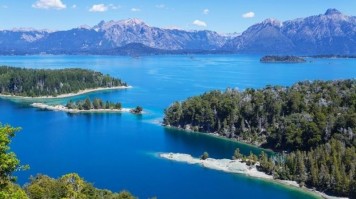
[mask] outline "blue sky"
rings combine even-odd
[[[141,19],[151,26],[164,27],[175,27],[183,29],[207,29],[216,31],[222,33],[242,32],[248,27],[267,18],[275,18],[283,21],[291,19],[324,13],[329,8],[335,8],[348,15],[356,15],[356,0],[247,0],[142,0],[45,0],[0,0],[0,29],[11,29],[15,27],[31,27],[39,29],[64,30],[83,25],[93,26],[103,20],[117,20],[129,18],[137,18]]]

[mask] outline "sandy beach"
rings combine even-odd
[[[54,96],[48,96],[32,97],[22,96],[12,95],[8,95],[0,94],[0,97],[6,98],[21,99],[55,99],[71,97],[80,95],[93,92],[103,91],[107,90],[111,90],[128,89],[133,87],[131,86],[118,86],[114,87],[102,87],[93,89],[89,89],[81,90],[76,93],[60,94],[62,95]]]
[[[121,112],[129,113],[131,110],[131,108],[112,109],[97,109],[85,110],[73,109],[69,109],[66,107],[62,105],[55,105],[53,106],[42,103],[32,103],[31,106],[42,109],[50,110],[55,111],[61,111],[71,113],[111,113],[109,112],[118,113],[123,113]]]
[[[243,174],[252,177],[270,180],[289,186],[300,188],[305,191],[307,191],[320,196],[323,198],[332,199],[346,199],[348,198],[336,197],[330,196],[320,192],[313,190],[305,188],[301,188],[298,183],[294,181],[282,180],[275,180],[272,175],[268,175],[265,173],[257,170],[256,166],[249,166],[245,163],[240,160],[222,159],[207,158],[206,160],[202,160],[199,158],[195,158],[188,154],[176,153],[159,153],[159,157],[170,160],[175,161],[182,162],[190,164],[196,164],[206,168],[222,171],[230,173],[234,173]]]

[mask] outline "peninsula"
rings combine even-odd
[[[175,102],[165,110],[164,125],[194,131],[213,133],[232,139],[271,149],[279,153],[272,157],[265,159],[266,164],[260,166],[262,170],[278,179],[295,181],[299,184],[331,195],[356,198],[356,137],[356,79],[327,81],[313,81],[298,82],[290,87],[268,86],[262,89],[247,89],[242,92],[228,88],[225,92],[217,91],[212,91],[199,96],[189,98],[183,102]]]
[[[135,114],[142,114],[143,110],[143,108],[139,106],[135,108],[123,108],[121,103],[119,102],[115,103],[107,101],[105,102],[104,103],[102,99],[96,98],[92,101],[89,97],[84,100],[80,100],[75,102],[71,100],[64,106],[65,105],[50,105],[42,103],[32,103],[31,106],[42,109],[44,109],[56,111],[62,111],[70,113],[97,113],[114,112],[118,113],[125,112],[129,112]]]
[[[95,71],[84,69],[75,68],[67,69],[49,70],[51,69],[30,69],[4,66],[0,66],[0,96],[5,97],[43,98],[62,98],[92,92],[103,90],[119,89],[128,88],[127,84],[119,79]]]

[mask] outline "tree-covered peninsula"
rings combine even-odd
[[[10,149],[11,140],[20,129],[18,128],[14,128],[8,125],[4,126],[0,124],[0,194],[0,198],[8,199],[38,199],[51,198],[55,199],[66,198],[73,198],[80,199],[78,198],[99,199],[136,199],[130,192],[124,191],[118,193],[114,193],[108,190],[95,188],[91,183],[89,183],[75,173],[67,174],[57,179],[52,178],[45,175],[38,175],[35,177],[31,177],[30,182],[26,184],[22,187],[15,183],[16,179],[13,175],[14,171],[21,171],[24,167],[20,166],[20,162],[15,153],[11,152]]]
[[[75,101],[72,100],[68,101],[66,105],[51,105],[43,103],[32,103],[31,106],[42,109],[57,111],[62,111],[70,113],[105,113],[109,112],[111,113],[115,112],[116,113],[129,112],[133,114],[137,114],[138,115],[143,113],[143,109],[140,105],[134,108],[123,108],[121,103],[119,102],[104,101],[100,98],[96,98],[92,101],[88,96],[85,100],[81,100]]]
[[[52,96],[56,96],[64,94],[76,93],[87,89],[108,88],[127,86],[127,84],[119,79],[91,70],[75,68],[69,69],[59,69],[55,70],[47,69],[30,69],[4,66],[0,66],[0,94],[5,95],[10,95],[31,97]]]
[[[200,96],[192,97],[182,102],[175,102],[165,110],[164,124],[175,127],[197,131],[213,133],[278,151],[283,153],[270,158],[261,157],[261,169],[279,179],[295,180],[301,184],[334,195],[355,197],[356,183],[356,84],[356,80],[340,80],[336,81],[308,81],[296,83],[290,87],[268,86],[262,89],[247,89],[242,92],[229,88],[225,92],[217,91],[208,92]]]

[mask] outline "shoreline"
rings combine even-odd
[[[188,133],[195,133],[204,135],[220,139],[224,139],[223,140],[232,142],[236,143],[250,147],[265,151],[265,152],[272,153],[277,153],[271,149],[267,148],[262,148],[261,146],[255,145],[251,143],[246,142],[242,140],[239,140],[235,138],[230,138],[220,135],[217,133],[213,133],[197,131],[190,130],[179,127],[168,125],[163,124],[163,122],[160,122],[160,125],[166,128],[182,131]]]
[[[76,93],[71,93],[63,94],[56,96],[42,96],[34,97],[24,96],[12,95],[0,94],[0,98],[4,98],[21,99],[58,99],[72,97],[80,95],[94,92],[110,90],[114,90],[127,89],[132,88],[132,86],[116,86],[114,87],[101,87],[97,88],[80,90]]]
[[[207,168],[220,171],[226,172],[228,173],[243,174],[250,177],[266,180],[276,183],[281,184],[290,188],[297,188],[302,191],[303,191],[328,199],[346,199],[348,198],[330,196],[324,193],[311,189],[304,187],[300,187],[298,183],[295,181],[282,180],[274,179],[273,176],[257,170],[256,166],[260,163],[252,166],[249,166],[245,163],[240,160],[222,159],[207,158],[206,160],[202,160],[198,158],[195,158],[188,154],[178,153],[158,153],[158,157],[173,161],[181,162],[194,165],[195,164]]]
[[[54,111],[60,111],[70,113],[130,113],[132,109],[130,108],[112,109],[95,109],[85,110],[73,109],[69,109],[66,107],[62,105],[53,105],[55,106],[45,104],[43,103],[32,103],[31,106],[36,108]]]

